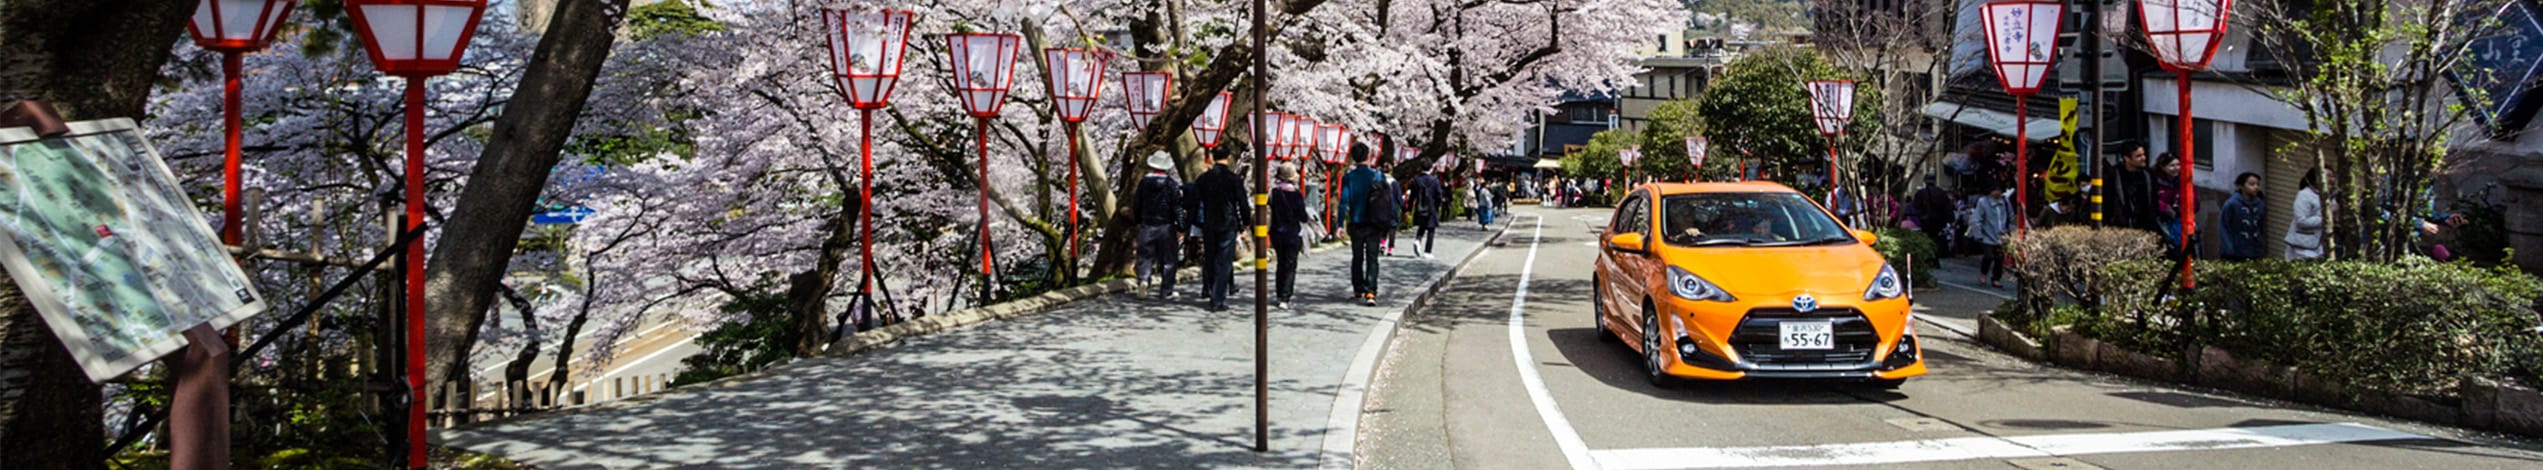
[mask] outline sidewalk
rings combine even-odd
[[[720,388],[673,391],[642,404],[436,433],[436,442],[551,469],[695,466],[804,468],[1311,467],[1338,457],[1324,448],[1329,428],[1343,434],[1347,454],[1350,428],[1331,419],[1337,393],[1359,393],[1345,378],[1368,340],[1490,235],[1469,223],[1445,223],[1435,258],[1386,257],[1380,307],[1350,304],[1346,249],[1303,254],[1295,307],[1270,313],[1270,452],[1252,452],[1254,411],[1252,273],[1237,269],[1240,291],[1227,313],[1206,313],[1192,296],[1198,282],[1182,282],[1186,301],[1153,301],[1117,294],[1071,304],[1042,313],[920,337],[860,355],[809,359],[782,366],[776,375]],[[1398,237],[1398,253],[1409,253],[1410,232]]]
[[[1944,259],[1940,265],[1931,272],[1937,287],[1916,290],[1915,312],[1919,318],[1937,324],[1969,338],[1976,338],[1978,317],[1993,309],[2004,301],[2014,299],[2016,292],[2010,274],[2002,279],[2004,287],[1988,287],[1978,267],[1976,255]]]

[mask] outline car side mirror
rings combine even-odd
[[[1857,229],[1849,229],[1854,236],[1862,240],[1864,244],[1869,245],[1876,244],[1879,238],[1877,235],[1869,231]]]
[[[1613,250],[1637,253],[1645,253],[1648,249],[1645,237],[1639,233],[1628,232],[1617,234],[1608,238],[1607,243],[1608,248]]]

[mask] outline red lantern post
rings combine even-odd
[[[1078,168],[1081,155],[1081,143],[1078,137],[1080,124],[1090,115],[1095,103],[1101,94],[1102,78],[1110,54],[1096,50],[1069,48],[1048,48],[1044,50],[1047,75],[1046,82],[1055,107],[1064,124],[1070,151],[1070,160],[1068,176],[1069,196],[1069,219],[1068,238],[1070,259],[1075,260],[1080,254],[1080,228],[1078,204]]]
[[[1814,80],[1807,83],[1810,99],[1810,108],[1818,131],[1827,139],[1828,159],[1827,179],[1829,187],[1827,204],[1833,209],[1839,186],[1837,142],[1843,135],[1845,127],[1852,117],[1855,82],[1848,80]]]
[[[2028,189],[2031,179],[2027,170],[2030,155],[2027,151],[2027,99],[2038,91],[2043,80],[2051,70],[2055,57],[2055,39],[2061,32],[2064,5],[2058,2],[2034,0],[1988,2],[1982,9],[1990,60],[2003,88],[2015,97],[2016,111],[2016,198],[2018,230],[2028,230]]]
[[[982,306],[994,301],[994,271],[993,248],[989,229],[988,122],[998,117],[1004,101],[1012,86],[1014,64],[1021,42],[1021,36],[1001,33],[962,33],[949,35],[950,59],[953,65],[955,90],[965,111],[975,118],[979,161],[977,178],[978,190],[978,234],[981,245]]]
[[[2140,17],[2147,36],[2149,47],[2163,67],[2175,75],[2179,109],[2176,151],[2181,157],[2179,179],[2181,230],[2177,246],[2183,247],[2184,257],[2180,274],[2183,288],[2196,288],[2191,266],[2195,254],[2188,243],[2196,232],[2196,189],[2193,181],[2195,165],[2190,73],[2206,69],[2225,34],[2233,0],[2139,0]]]
[[[1684,140],[1691,167],[1690,182],[1701,182],[1701,168],[1706,156],[1708,141],[1702,136],[1688,136]]]
[[[1347,152],[1352,139],[1346,126],[1338,124],[1320,126],[1318,139],[1321,158],[1326,167],[1323,192],[1324,200],[1325,227],[1327,238],[1333,238],[1336,227],[1332,215],[1335,211],[1338,171],[1346,165]]]
[[[1309,116],[1301,114],[1295,115],[1289,130],[1291,134],[1289,140],[1290,144],[1286,159],[1293,162],[1300,162],[1294,170],[1299,182],[1304,180],[1304,162],[1311,159],[1317,151],[1319,140],[1319,130],[1323,127],[1319,121]]]
[[[1170,92],[1172,81],[1172,73],[1161,72],[1131,72],[1123,74],[1125,92],[1126,108],[1135,128],[1144,129],[1153,118],[1161,112],[1163,104]]]
[[[882,10],[863,14],[835,7],[823,11],[834,84],[851,105],[861,111],[859,213],[861,269],[856,313],[863,320],[872,306],[871,294],[874,276],[872,206],[872,124],[875,111],[887,106],[903,67],[908,34],[915,15],[912,11]]]
[[[288,0],[198,0],[198,8],[187,25],[196,46],[223,54],[224,94],[224,174],[222,216],[220,228],[221,241],[228,245],[243,245],[242,206],[242,92],[243,55],[268,46],[296,3]],[[178,359],[170,362],[177,386],[172,395],[170,461],[179,468],[217,467],[228,464],[228,364],[211,364],[182,359],[188,357],[215,357],[221,353],[203,354],[181,352]],[[187,347],[227,350],[228,344],[192,344]]]
[[[422,227],[427,201],[424,190],[426,150],[424,146],[425,80],[457,69],[486,6],[485,0],[348,0],[344,6],[378,71],[405,78],[405,129],[406,147],[404,167],[405,231],[412,232]],[[409,448],[405,463],[408,468],[421,468],[426,464],[425,431],[425,271],[426,256],[422,239],[409,243],[401,265],[406,283],[406,376],[411,389],[406,433]]]

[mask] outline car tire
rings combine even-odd
[[[1664,389],[1672,387],[1675,383],[1674,378],[1663,370],[1665,365],[1664,350],[1660,345],[1661,336],[1657,327],[1657,313],[1646,307],[1643,313],[1644,320],[1642,342],[1646,373],[1651,385]]]
[[[1613,344],[1621,344],[1621,338],[1615,331],[1607,326],[1602,290],[1599,285],[1599,280],[1594,275],[1591,287],[1593,294],[1593,324],[1594,332],[1600,341]]]

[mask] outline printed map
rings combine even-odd
[[[156,152],[140,138],[129,119],[72,123],[69,135],[39,140],[25,129],[0,129],[0,262],[92,379],[104,381],[184,347],[183,331],[200,323],[223,329],[263,309],[244,272],[231,261],[212,231],[209,220],[190,202]]]

